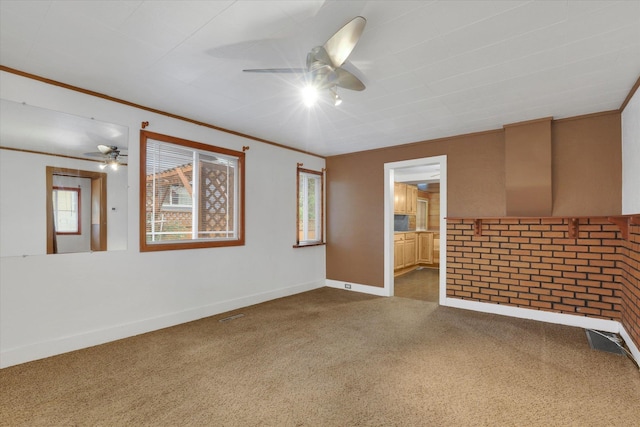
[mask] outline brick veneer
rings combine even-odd
[[[636,345],[640,347],[640,226],[634,225],[629,226],[629,240],[622,239],[619,227],[602,217],[580,218],[577,238],[569,238],[569,218],[516,218],[482,219],[480,235],[476,235],[474,219],[447,219],[447,296],[451,297],[568,314],[615,320],[622,323]]]
[[[640,225],[632,225],[629,229],[629,239],[621,242],[620,251],[621,257],[619,263],[621,272],[619,279],[621,286],[622,295],[621,312],[621,322],[631,337],[638,348],[640,348]]]

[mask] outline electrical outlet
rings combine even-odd
[[[345,289],[351,289],[351,285],[346,283],[345,284]]]

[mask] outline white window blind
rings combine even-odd
[[[238,239],[239,235],[238,225],[239,203],[238,191],[239,187],[238,158],[224,154],[209,152],[175,144],[149,139],[146,146],[146,242],[150,244],[196,240],[223,240]]]

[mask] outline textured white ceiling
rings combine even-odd
[[[498,128],[504,124],[550,116],[561,118],[619,108],[640,75],[640,1],[204,1],[1,1],[0,6],[0,64],[5,66],[317,154],[332,155]],[[323,43],[339,28],[358,14],[368,19],[364,32],[346,67],[361,77],[368,88],[362,92],[341,90],[342,106],[322,103],[311,109],[303,106],[298,90],[302,80],[296,75],[242,73],[244,68],[303,67],[308,50]]]

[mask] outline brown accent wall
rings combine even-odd
[[[505,150],[504,129],[330,157],[326,158],[327,170],[327,279],[384,287],[384,199],[384,163],[446,154],[448,170],[447,217],[502,217],[506,216]],[[596,216],[621,214],[621,136],[619,111],[552,121],[552,171],[553,215]]]
[[[503,216],[505,205],[504,182],[504,148],[503,131],[499,130],[388,148],[355,153],[327,158],[327,278],[337,280],[384,287],[384,164],[390,162],[447,154],[448,182],[448,213],[461,216],[473,213],[485,216]]]
[[[506,212],[507,216],[550,216],[552,212],[552,185],[551,118],[543,119],[505,126],[505,160]]]
[[[622,156],[621,115],[618,111],[555,121],[552,124],[552,143],[553,161],[552,166],[553,216],[588,215],[594,216],[620,214],[622,207]]]

